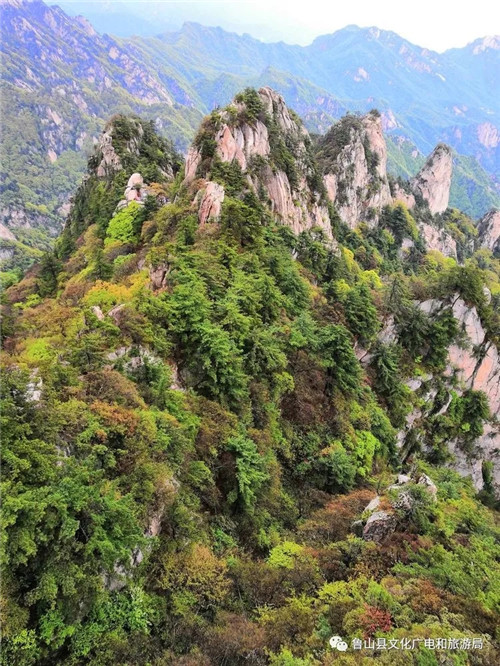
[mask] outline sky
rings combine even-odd
[[[44,0],[50,4],[56,4],[72,15],[80,13],[89,18],[98,31],[121,35],[140,34],[152,34],[180,28],[184,21],[194,21],[211,26],[220,26],[227,30],[249,34],[264,41],[278,41],[306,45],[319,35],[330,33],[351,24],[363,27],[375,26],[385,30],[391,30],[413,43],[440,52],[453,47],[460,47],[478,38],[500,33],[500,3],[490,0],[474,0],[466,5],[471,9],[463,11],[455,0],[417,0],[407,4],[402,0],[275,0],[122,0],[118,1],[96,0]]]

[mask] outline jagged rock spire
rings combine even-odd
[[[375,221],[380,210],[392,201],[386,169],[387,161],[387,152],[386,143],[383,135],[380,115],[376,110],[362,117],[348,115],[341,119],[319,142],[318,157],[324,173],[324,182],[330,201],[335,204],[340,217],[347,225],[353,228],[361,221]]]
[[[422,196],[427,203],[432,214],[441,213],[445,211],[448,206],[450,191],[453,166],[453,161],[451,149],[445,144],[440,143],[435,148],[420,171],[411,182],[411,186],[416,194]]]

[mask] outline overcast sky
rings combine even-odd
[[[277,0],[184,0],[180,1],[160,0],[123,0],[119,2],[102,0],[59,0],[58,5],[73,14],[79,12],[92,18],[99,14],[112,24],[112,18],[119,9],[121,13],[120,28],[122,33],[124,13],[137,16],[137,22],[130,21],[130,34],[148,31],[144,23],[151,23],[151,33],[178,28],[186,20],[196,21],[207,25],[217,25],[239,33],[246,32],[265,41],[284,41],[291,43],[308,44],[319,35],[333,32],[352,23],[362,27],[373,26],[394,31],[415,44],[439,51],[449,48],[463,46],[477,38],[500,33],[500,4],[494,0],[474,0],[468,3],[469,10],[465,13],[455,0],[414,0],[408,4],[401,0]]]

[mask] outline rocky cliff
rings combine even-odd
[[[237,91],[248,85],[275,87],[303,118],[309,130],[323,132],[349,108],[368,110],[372,105],[382,109],[385,130],[403,132],[421,147],[437,140],[446,140],[457,149],[485,158],[493,172],[498,156],[494,119],[484,110],[492,107],[493,99],[477,104],[479,86],[475,88],[474,99],[465,100],[470,91],[456,75],[457,69],[441,62],[438,77],[425,75],[432,84],[417,102],[413,91],[422,87],[422,80],[408,84],[412,76],[420,76],[413,63],[430,57],[414,47],[381,32],[345,29],[348,45],[336,40],[319,41],[308,48],[267,44],[190,23],[178,31],[153,40],[113,38],[114,29],[100,34],[84,18],[68,16],[58,6],[49,6],[40,0],[1,0],[3,85],[0,101],[5,122],[0,157],[3,165],[0,222],[12,229],[25,253],[23,268],[30,263],[30,249],[46,250],[60,231],[68,212],[68,201],[85,171],[86,155],[91,152],[105,121],[115,112],[136,113],[154,120],[158,129],[185,152],[204,113],[218,105],[225,105]],[[485,172],[479,179],[468,170],[455,183],[452,203],[465,211],[464,201],[479,215],[497,204],[497,192]],[[366,36],[368,46],[378,52],[363,58],[376,57],[387,66],[386,80],[376,82],[367,64],[360,67],[356,53]],[[436,104],[435,87],[439,88],[439,106],[442,99],[442,71],[460,106],[428,109]],[[466,71],[475,71],[480,60],[490,67],[494,42],[488,42],[483,50],[465,63]],[[356,194],[351,190],[345,216],[352,220],[357,212],[368,217],[372,207],[368,201],[355,206]],[[287,186],[277,176],[273,197],[281,201],[279,207],[286,210],[294,196],[281,194]],[[384,199],[384,185],[371,192],[374,211]],[[379,39],[388,38],[388,47],[395,50],[388,62],[386,50],[378,53]],[[448,125],[434,123],[437,115],[448,118]],[[483,85],[480,90],[488,96],[493,86]],[[415,113],[414,103],[422,103],[421,115]],[[410,114],[405,108],[407,98],[413,100]],[[425,65],[434,68],[437,54]],[[355,176],[363,182],[363,172]],[[396,90],[411,92],[402,96]],[[12,262],[0,267],[12,268]]]
[[[433,220],[433,215],[444,212],[448,206],[452,169],[452,158],[450,149],[442,144],[438,145],[415,178],[408,182],[389,181],[387,170],[387,148],[379,112],[373,111],[362,117],[347,115],[332,127],[327,134],[319,139],[317,147],[317,156],[323,175],[325,187],[330,201],[334,203],[341,220],[353,230],[361,221],[371,226],[377,225],[383,207],[401,202],[410,210],[417,206],[428,205],[425,214],[418,216],[421,235],[428,249],[435,249],[447,256],[457,257],[456,242],[444,228],[437,228]]]
[[[325,292],[322,328],[332,321],[346,323],[351,330],[355,353],[375,387],[379,379],[373,368],[379,343],[388,347],[395,359],[402,358],[400,376],[409,391],[404,400],[408,413],[401,407],[394,421],[403,462],[418,450],[431,459],[439,454],[439,462],[454,465],[461,473],[471,475],[478,490],[482,487],[484,466],[493,465],[491,486],[499,491],[498,428],[500,362],[496,345],[494,311],[499,299],[495,293],[487,304],[482,290],[470,291],[486,274],[463,273],[456,261],[466,245],[473,252],[466,234],[475,232],[469,220],[455,211],[432,215],[421,191],[412,183],[390,183],[386,173],[386,154],[380,119],[376,112],[362,118],[347,116],[314,148],[306,130],[278,93],[266,88],[241,92],[228,107],[216,110],[204,120],[173,189],[167,193],[163,184],[171,182],[181,165],[171,146],[156,135],[153,124],[134,117],[115,116],[105,127],[89,164],[89,174],[77,193],[63,235],[58,244],[58,255],[63,261],[77,253],[90,226],[107,239],[97,268],[87,265],[99,275],[121,270],[110,266],[137,243],[130,265],[147,272],[148,287],[154,292],[168,293],[173,265],[162,251],[147,252],[147,239],[161,239],[170,227],[164,221],[187,215],[199,223],[193,237],[216,236],[231,226],[233,214],[247,239],[284,225],[294,233],[294,256]],[[435,204],[447,187],[446,169],[436,166],[448,152],[439,146],[417,180],[426,184],[427,204]],[[453,425],[457,410],[480,394],[489,406],[469,438],[466,419],[463,433]],[[386,292],[395,275],[413,297],[398,311],[385,304]],[[478,233],[477,245],[491,249],[497,241],[496,212],[484,218]],[[307,249],[314,236],[307,232],[320,226],[328,243]],[[107,314],[119,325],[124,303],[116,303]],[[166,207],[162,220],[145,220],[150,211]],[[336,211],[356,228],[356,234],[338,224]],[[381,392],[380,399],[390,409],[392,397]],[[426,255],[431,249],[456,260],[446,261],[438,255]],[[193,376],[181,368],[180,373],[188,384]],[[406,206],[400,203],[403,192],[408,197]],[[399,383],[393,376],[389,389]],[[102,308],[95,316],[107,316]],[[341,344],[350,349],[349,338]]]
[[[485,247],[495,254],[500,250],[500,211],[496,210],[492,210],[481,219],[478,225],[478,237],[477,241],[479,246]]]
[[[428,203],[429,209],[432,214],[441,213],[445,211],[448,205],[450,192],[453,163],[452,154],[450,148],[444,144],[439,144],[430,155],[425,164],[416,176],[411,181],[412,189]]]
[[[447,368],[438,382],[431,376],[425,378],[418,388],[426,398],[419,415],[412,414],[411,423],[402,436],[401,443],[403,447],[415,434],[425,419],[430,419],[434,414],[446,415],[455,396],[463,396],[469,392],[481,392],[486,397],[491,419],[473,441],[467,438],[466,433],[451,438],[447,445],[453,457],[452,466],[463,475],[471,477],[477,490],[483,489],[485,462],[492,465],[492,479],[496,492],[500,495],[500,424],[498,420],[500,413],[500,358],[497,346],[490,340],[483,326],[476,307],[464,302],[463,298],[456,294],[447,301],[431,300],[420,303],[419,307],[433,319],[437,318],[445,309],[449,307],[458,325],[460,340],[449,346]],[[443,390],[447,393],[447,397],[443,399]]]
[[[93,154],[89,160],[87,173],[72,199],[64,229],[58,240],[58,250],[62,256],[67,256],[72,250],[79,237],[91,224],[106,224],[113,213],[133,202],[142,207],[149,196],[165,203],[166,199],[161,183],[172,180],[181,165],[181,158],[176,152],[170,142],[158,136],[153,122],[143,120],[136,116],[125,116],[117,114],[108,121],[98,139]],[[89,209],[88,200],[99,200],[101,196],[105,202]],[[154,152],[155,159],[150,158]]]
[[[372,112],[363,117],[346,116],[336,124],[331,129],[319,142],[318,151],[318,158],[324,174],[324,182],[330,201],[334,203],[342,220],[353,229],[361,221],[374,222],[383,207],[392,201],[386,170],[387,160],[386,142],[383,136],[380,114]]]
[[[241,177],[249,190],[253,191],[264,203],[268,203],[272,214],[296,233],[315,226],[321,227],[328,236],[332,236],[328,211],[313,155],[310,137],[299,118],[288,109],[282,96],[269,88],[263,87],[257,92],[250,90],[237,96],[229,106],[222,110],[213,112],[204,122],[187,156],[185,168],[185,184],[191,184],[199,178],[197,187],[206,190],[201,199],[200,220],[204,222],[210,217],[217,217],[223,197],[221,187],[212,182],[226,165],[234,171],[234,177]]]

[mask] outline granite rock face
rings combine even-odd
[[[492,210],[485,215],[480,221],[478,225],[478,246],[486,248],[494,252],[500,250],[500,211],[496,210]]]
[[[406,418],[406,425],[398,434],[397,440],[403,456],[406,446],[413,436],[418,436],[419,428],[431,414],[445,415],[451,403],[453,393],[460,396],[466,391],[470,390],[483,392],[487,398],[491,418],[483,424],[483,433],[465,448],[456,440],[448,441],[448,447],[453,459],[450,466],[464,476],[470,476],[474,485],[479,492],[483,487],[483,462],[493,463],[492,482],[496,494],[500,496],[500,425],[498,419],[500,412],[500,355],[496,346],[489,338],[475,307],[466,303],[458,294],[445,302],[435,299],[419,302],[419,308],[433,320],[446,308],[450,308],[456,321],[460,336],[460,342],[452,344],[448,349],[448,361],[443,373],[435,379],[445,383],[441,385],[441,391],[445,388],[448,397],[438,409],[433,406],[439,390],[433,385],[434,378],[430,375],[411,385],[413,391],[420,390],[421,405],[413,410]]]
[[[361,221],[375,222],[378,214],[384,206],[391,203],[392,199],[387,174],[387,149],[382,130],[382,123],[379,115],[373,112],[359,119],[349,118],[338,123],[321,142],[320,155],[324,153],[324,184],[330,201],[335,204],[339,216],[349,227],[354,228]]]
[[[210,181],[210,170],[215,159],[223,163],[237,164],[251,190],[268,201],[271,211],[277,219],[291,227],[295,233],[317,226],[323,229],[327,237],[332,237],[328,208],[319,191],[311,184],[313,173],[310,136],[298,118],[289,111],[282,96],[269,88],[261,88],[257,93],[258,99],[254,101],[260,110],[256,114],[249,110],[247,101],[239,96],[225,109],[218,112],[211,125],[207,124],[207,131],[214,146],[213,157],[209,163],[203,159],[203,149],[196,140],[187,155],[185,169],[185,185],[196,185],[196,180],[201,177]],[[197,188],[208,188],[200,199],[199,219],[205,221],[210,217],[217,217],[222,203],[221,193],[213,185],[209,187],[202,181]],[[294,164],[293,171],[285,169],[282,158],[285,151],[290,151]]]
[[[198,215],[200,225],[205,225],[209,220],[216,221],[220,218],[222,204],[225,196],[224,188],[219,183],[208,181],[204,190],[200,190],[198,194],[201,194]]]
[[[411,184],[412,189],[416,194],[421,196],[428,204],[430,212],[433,214],[444,212],[448,206],[450,193],[451,181],[453,166],[453,161],[451,149],[446,144],[438,144],[427,160],[425,164],[416,176],[412,179]]]
[[[402,187],[398,183],[394,183],[392,190],[392,198],[394,202],[401,202],[405,204],[408,209],[414,208],[416,204],[415,195],[410,191],[408,191]]]
[[[103,132],[99,138],[98,149],[100,156],[100,161],[96,171],[98,177],[104,177],[122,169],[122,165],[119,157],[115,151],[112,141],[112,129],[110,128]]]
[[[445,256],[457,259],[457,246],[456,242],[446,230],[437,228],[425,222],[421,222],[419,225],[420,231],[425,243],[427,250],[436,250]]]
[[[342,221],[353,229],[362,221],[370,226],[375,225],[384,206],[402,203],[411,211],[419,201],[427,203],[430,214],[429,224],[420,221],[420,228],[428,249],[438,250],[446,256],[456,257],[456,243],[445,231],[434,228],[430,223],[434,214],[444,212],[448,205],[453,167],[451,150],[444,144],[438,145],[416,177],[406,184],[393,180],[390,184],[387,172],[387,147],[383,132],[383,120],[376,111],[361,117],[347,116],[334,125],[326,135],[319,140],[318,156],[322,166],[324,183],[329,200],[334,204]]]

